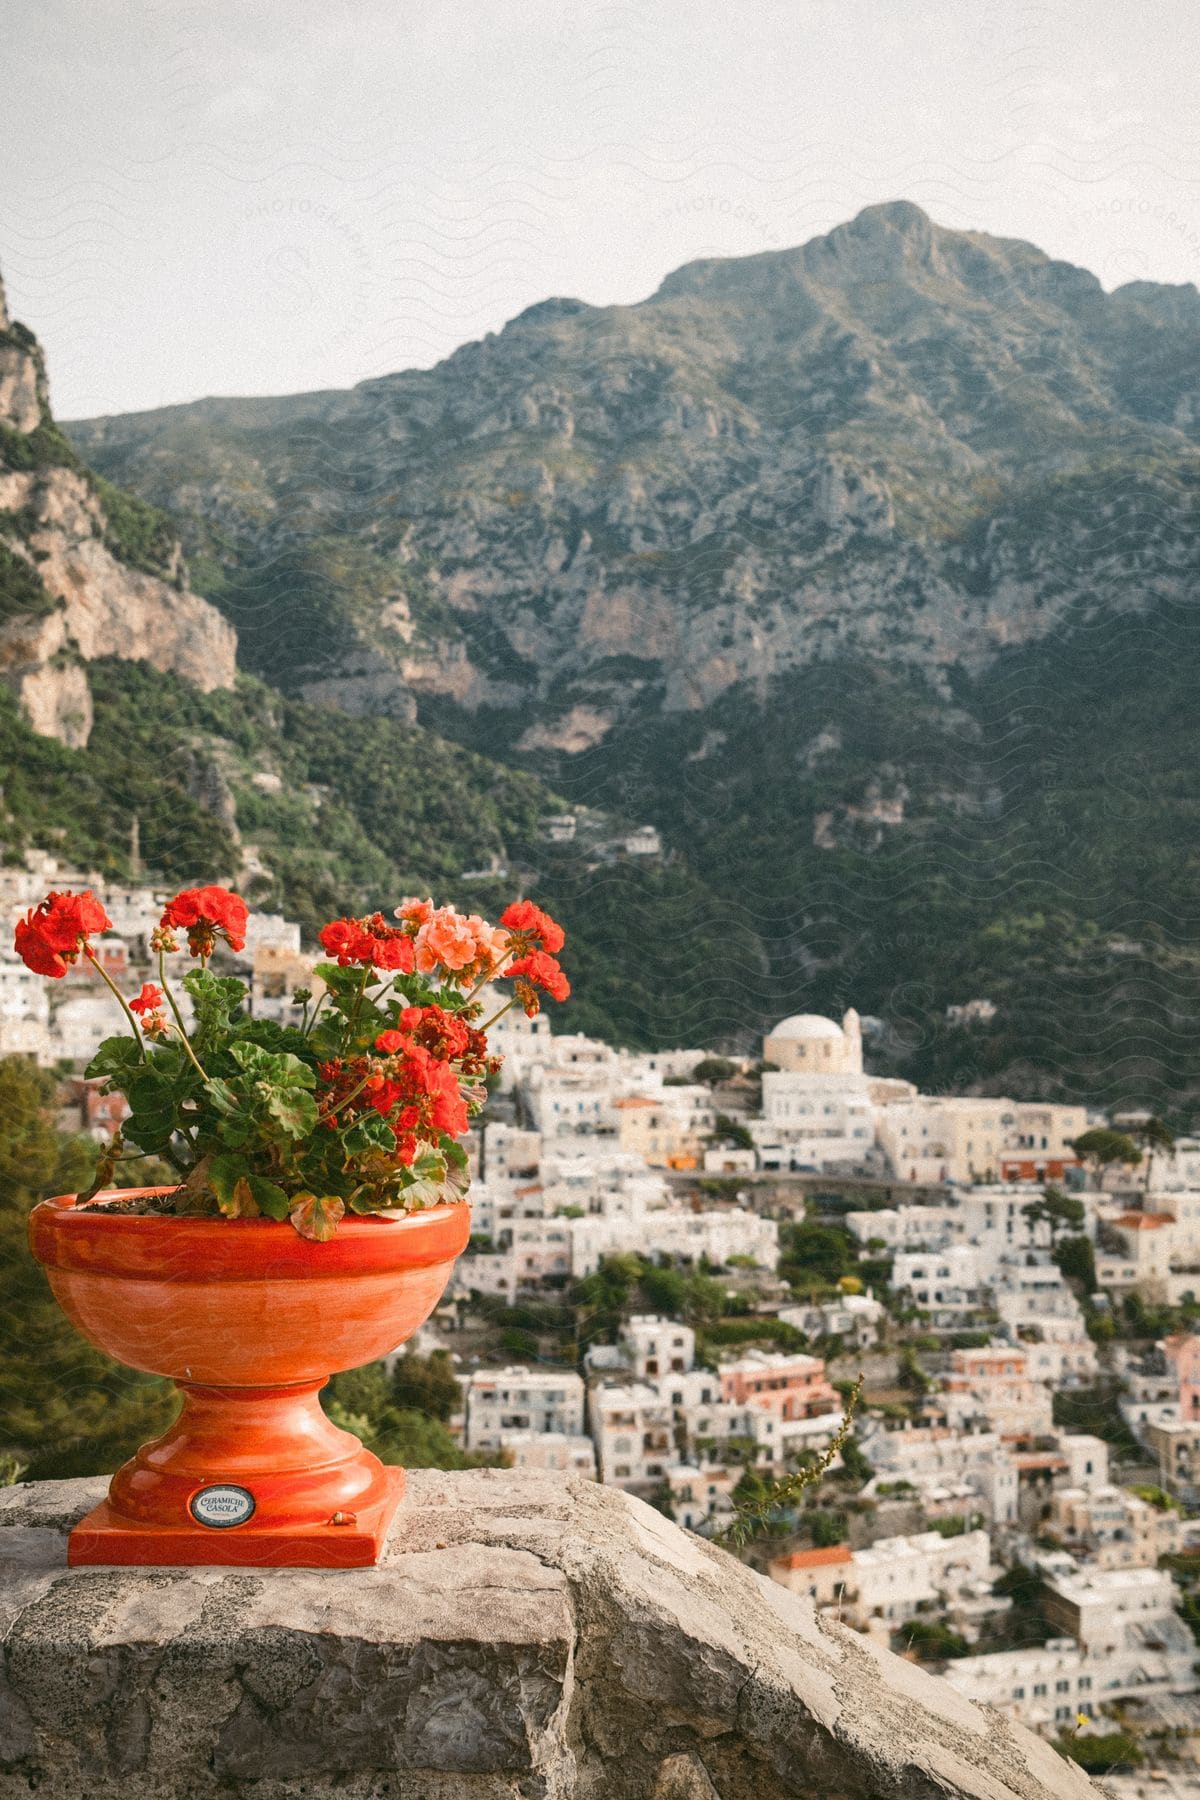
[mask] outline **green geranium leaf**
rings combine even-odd
[[[277,1184],[262,1176],[252,1174],[245,1178],[255,1202],[260,1212],[275,1220],[283,1220],[287,1218],[292,1203],[283,1189]]]
[[[445,1134],[439,1134],[439,1147],[447,1162],[448,1166],[454,1169],[465,1170],[468,1166],[468,1157],[465,1149],[459,1141]]]
[[[222,1121],[217,1128],[219,1139],[231,1149],[237,1149],[246,1145],[254,1135],[254,1125],[252,1120],[239,1113]]]
[[[137,1096],[127,1090],[131,1108],[130,1116],[122,1125],[122,1135],[143,1151],[160,1152],[170,1143],[176,1128],[176,1108],[170,1083],[162,1078],[155,1079],[147,1073],[137,1084]]]
[[[311,1089],[315,1084],[315,1072],[297,1056],[289,1052],[272,1051],[252,1042],[238,1040],[229,1046],[229,1055],[254,1081],[275,1086]]]
[[[207,1176],[208,1184],[215,1195],[222,1211],[229,1216],[234,1216],[234,1192],[237,1184],[249,1175],[249,1167],[244,1157],[229,1153],[222,1153],[212,1159]]]
[[[232,1018],[244,1002],[247,990],[244,983],[234,977],[220,976],[207,969],[192,969],[184,976],[183,987],[193,1000],[195,1016],[192,1041],[202,1060],[204,1052],[217,1047],[229,1031]]]
[[[267,1091],[266,1102],[267,1112],[285,1134],[297,1139],[308,1137],[317,1127],[318,1111],[315,1099],[301,1087],[272,1087]]]
[[[142,1063],[141,1051],[137,1042],[130,1036],[115,1036],[103,1039],[84,1072],[87,1078],[107,1077],[115,1085],[122,1085],[129,1074]]]
[[[236,1116],[241,1110],[241,1101],[227,1082],[219,1078],[210,1078],[205,1086],[205,1093],[214,1111],[223,1116],[230,1117]]]
[[[359,1117],[342,1133],[342,1144],[347,1153],[356,1155],[373,1148],[392,1152],[395,1147],[395,1138],[391,1128],[382,1117],[375,1113],[368,1113]]]
[[[358,966],[343,966],[336,963],[323,962],[316,965],[314,972],[335,998],[351,997],[358,992],[362,978],[362,969]]]
[[[403,1182],[403,1205],[418,1208],[439,1204],[445,1197],[447,1170],[445,1160],[439,1153],[427,1150],[421,1153],[406,1172],[406,1178]]]

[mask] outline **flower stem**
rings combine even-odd
[[[208,1081],[206,1072],[199,1062],[191,1046],[181,1012],[165,976],[165,953],[160,946],[158,957],[160,984],[172,1011],[181,1043],[189,1059],[203,1080]]]
[[[161,988],[167,999],[181,1035],[186,1036],[184,1021],[180,1009],[168,984],[165,972],[165,951],[160,947],[158,954],[158,964]]]
[[[336,1107],[328,1109],[339,1111],[343,1109],[364,1090],[375,1074],[375,1070],[370,1070],[360,1081],[357,1086],[350,1090],[346,1095],[337,1097]]]
[[[353,1035],[369,981],[374,977],[374,969],[370,966],[364,967],[347,1025],[347,1035],[348,1041],[352,1041]]]
[[[204,1081],[208,1081],[207,1074],[195,1055],[185,1030],[180,1023],[177,1027],[179,1038],[183,1048],[194,1067]]]
[[[324,988],[316,1001],[311,1018],[307,1018],[307,1006],[305,1012],[307,1021],[304,1025],[302,1035],[306,1040],[315,1027],[322,1007],[329,996],[331,989]]]
[[[517,1003],[517,996],[515,995],[488,1020],[477,1028],[485,1034],[499,1019]]]
[[[147,1061],[145,1045],[136,1020],[128,1004],[116,985],[98,960],[90,945],[84,943],[83,950],[91,965],[107,985],[121,1007],[139,1050],[142,1061]]]
[[[479,981],[466,997],[467,1004],[486,986],[493,981],[502,977],[505,964],[516,956],[515,949],[510,948],[497,966]]]

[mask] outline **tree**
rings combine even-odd
[[[715,1125],[709,1141],[714,1143],[729,1142],[739,1148],[754,1149],[754,1139],[748,1128],[742,1122],[734,1120],[723,1114],[717,1114]]]
[[[828,1548],[845,1542],[847,1531],[847,1518],[844,1512],[823,1508],[814,1508],[804,1516],[803,1523],[810,1533],[815,1548]]]
[[[1128,1134],[1104,1127],[1089,1129],[1073,1142],[1072,1147],[1077,1155],[1091,1171],[1094,1181],[1098,1186],[1104,1169],[1119,1162],[1133,1168],[1141,1161],[1141,1154],[1133,1140]]]
[[[852,1243],[846,1232],[834,1226],[819,1225],[808,1221],[783,1227],[781,1231],[781,1259],[779,1273],[783,1279],[794,1285],[804,1285],[815,1277],[831,1286],[850,1270],[854,1254]]]
[[[462,1407],[462,1393],[448,1354],[445,1350],[436,1350],[428,1356],[422,1356],[410,1351],[396,1362],[391,1376],[391,1400],[394,1407],[419,1411],[430,1417],[444,1422]]]
[[[441,1421],[423,1412],[407,1408],[389,1408],[379,1417],[368,1446],[387,1464],[409,1467],[428,1467],[451,1469],[486,1466],[501,1466],[505,1460],[502,1453],[464,1452]]]
[[[52,1125],[55,1079],[22,1058],[0,1059],[0,1339],[0,1444],[17,1457],[29,1478],[46,1479],[110,1473],[145,1441],[164,1430],[177,1412],[178,1400],[171,1383],[133,1371],[110,1360],[77,1333],[61,1311],[26,1243],[26,1218],[32,1206],[46,1196],[86,1188],[96,1163],[96,1145],[88,1140],[61,1136]]]
[[[640,1287],[654,1311],[665,1317],[681,1318],[687,1301],[688,1278],[679,1269],[669,1268],[647,1267],[641,1277]]]
[[[737,1065],[729,1060],[718,1056],[704,1057],[692,1071],[691,1081],[713,1087],[729,1080],[737,1073]]]
[[[919,1395],[924,1395],[932,1388],[933,1382],[921,1366],[915,1350],[910,1346],[906,1346],[901,1349],[898,1359],[898,1384],[908,1390]]]
[[[386,1367],[382,1362],[375,1362],[352,1370],[334,1374],[323,1393],[322,1398],[327,1407],[335,1403],[346,1414],[373,1420],[383,1412],[391,1401],[391,1389]]]
[[[860,1446],[855,1436],[850,1436],[842,1446],[841,1455],[842,1469],[836,1472],[838,1476],[857,1487],[865,1486],[872,1478],[874,1471],[872,1465]]]
[[[898,1635],[903,1647],[911,1651],[918,1661],[937,1661],[962,1657],[969,1654],[969,1647],[961,1635],[954,1633],[943,1621],[913,1619],[904,1626]]]
[[[1143,1761],[1143,1752],[1134,1738],[1122,1730],[1103,1734],[1076,1735],[1059,1739],[1055,1747],[1064,1758],[1074,1761],[1090,1773],[1102,1775],[1121,1767],[1134,1767]]]
[[[1065,1278],[1078,1280],[1084,1287],[1086,1293],[1092,1293],[1096,1285],[1094,1249],[1089,1239],[1084,1235],[1070,1235],[1061,1239],[1052,1250],[1052,1257]]]
[[[1077,1233],[1085,1222],[1086,1210],[1083,1202],[1067,1195],[1057,1188],[1050,1186],[1045,1189],[1040,1199],[1032,1202],[1022,1208],[1023,1216],[1034,1225],[1042,1221],[1049,1225],[1052,1246],[1059,1231],[1069,1228]]]
[[[1130,1135],[1143,1147],[1145,1164],[1144,1191],[1149,1194],[1155,1153],[1164,1152],[1169,1155],[1175,1150],[1175,1137],[1162,1119],[1155,1115],[1151,1115],[1131,1128]]]

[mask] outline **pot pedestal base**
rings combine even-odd
[[[71,1564],[344,1568],[371,1566],[377,1562],[405,1487],[405,1470],[384,1465],[352,1435],[331,1424],[318,1400],[323,1380],[292,1385],[246,1388],[178,1383],[184,1399],[180,1417],[162,1437],[145,1446],[114,1475],[108,1497],[72,1530],[67,1560]]]
[[[103,1501],[70,1532],[68,1555],[69,1565],[295,1567],[339,1569],[373,1566],[378,1563],[397,1507],[403,1498],[406,1477],[403,1469],[386,1469],[388,1493],[369,1507],[358,1509],[350,1523],[284,1528],[256,1527],[254,1522],[221,1531],[194,1525],[170,1526],[144,1524],[123,1517]]]

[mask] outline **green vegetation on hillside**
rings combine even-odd
[[[26,1245],[26,1221],[30,1208],[49,1195],[78,1190],[91,1179],[98,1147],[86,1139],[61,1136],[51,1120],[55,1078],[20,1058],[0,1059],[0,1339],[0,1456],[13,1457],[31,1479],[52,1479],[111,1471],[144,1441],[167,1427],[177,1408],[170,1384],[118,1365],[93,1348],[68,1323]]]
[[[75,750],[30,731],[13,696],[0,688],[0,849],[12,861],[31,845],[54,850],[83,871],[115,878],[128,876],[132,822],[137,819],[143,868],[170,883],[236,881],[252,904],[298,918],[310,941],[322,923],[345,912],[393,907],[407,892],[430,892],[469,908],[493,908],[530,886],[563,918],[571,937],[567,963],[576,994],[561,1014],[563,1025],[646,1045],[678,1038],[681,996],[717,996],[724,1009],[736,1004],[739,966],[758,953],[752,934],[728,929],[719,903],[686,868],[618,866],[592,869],[576,854],[541,843],[538,822],[564,803],[534,775],[515,770],[416,727],[380,718],[351,719],[338,712],[286,698],[253,678],[241,678],[235,690],[203,694],[184,680],[132,663],[107,658],[87,665],[96,717],[87,749]],[[465,884],[463,871],[485,869],[494,858],[509,874]],[[249,844],[266,872],[243,880],[238,874]],[[680,907],[703,921],[685,940],[675,929]]]

